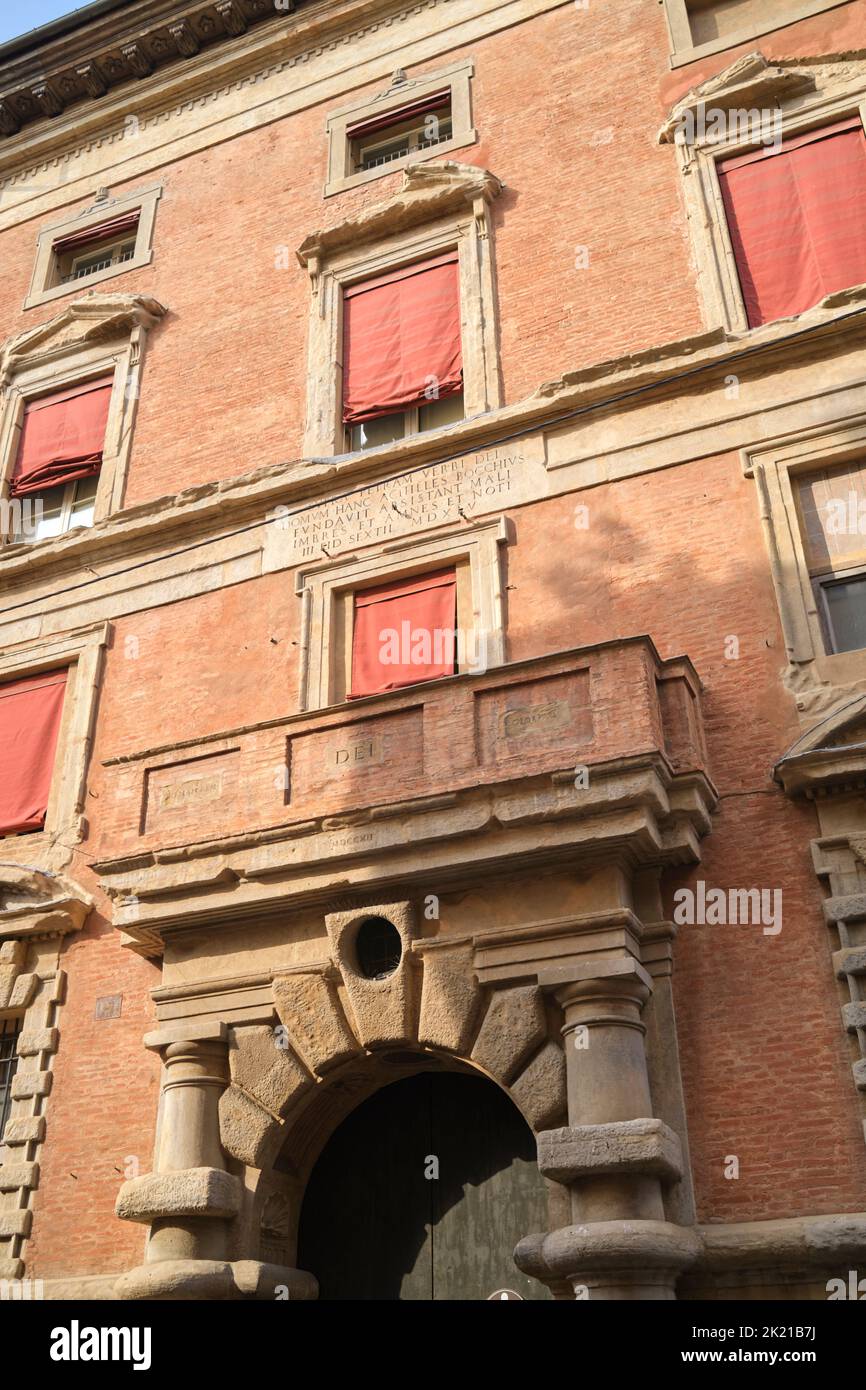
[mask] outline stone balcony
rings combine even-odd
[[[486,874],[592,863],[617,857],[633,868],[695,861],[717,797],[706,768],[698,679],[688,658],[661,660],[650,638],[638,636],[436,681],[395,692],[107,760],[103,831],[113,856],[93,865],[114,902],[114,921],[134,950],[157,954],[164,930],[262,915],[343,892],[413,885],[425,892],[477,882]]]

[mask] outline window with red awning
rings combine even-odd
[[[343,419],[349,425],[401,412],[463,391],[463,379],[457,251],[453,251],[345,289],[344,296]]]
[[[454,674],[456,651],[456,572],[452,569],[406,578],[355,594],[350,699],[378,693]]]
[[[140,219],[140,209],[135,210],[99,224],[64,235],[52,242],[52,249],[58,256],[130,234],[137,229]]]
[[[89,382],[28,402],[25,408],[24,423],[17,457],[10,483],[11,497],[30,495],[96,474],[101,466],[113,378],[107,378]]]
[[[778,149],[767,148],[719,163],[720,185],[749,325],[754,326],[804,311],[828,294],[866,281],[866,136],[859,116],[784,141]]]
[[[0,836],[43,828],[47,810],[68,672],[64,669],[10,682],[0,685]]]

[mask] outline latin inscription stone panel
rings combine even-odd
[[[319,503],[301,511],[291,507],[277,508],[265,534],[263,564],[265,573],[383,542],[466,518],[475,519],[545,494],[547,475],[540,456],[540,443],[530,438],[429,466],[401,478],[353,491],[349,497]]]
[[[230,803],[237,796],[238,750],[233,750],[204,758],[147,769],[144,803],[144,830],[149,831],[157,825],[185,824],[203,815],[212,817],[214,803]]]

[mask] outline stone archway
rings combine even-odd
[[[473,947],[465,940],[436,943],[417,939],[412,905],[404,900],[327,914],[325,919],[333,951],[332,958],[275,976],[272,989],[280,1027],[254,1026],[232,1028],[229,1053],[231,1083],[219,1102],[222,1147],[249,1168],[269,1169],[284,1145],[288,1130],[305,1114],[314,1089],[348,1063],[379,1054],[384,1048],[415,1048],[453,1058],[486,1074],[507,1090],[533,1131],[545,1130],[566,1112],[565,1063],[558,1026],[551,1027],[541,988],[531,984],[492,989],[480,986],[473,970]],[[352,947],[359,925],[373,916],[393,922],[404,946],[398,964],[385,978],[363,978]],[[366,1071],[373,1091],[382,1082]],[[353,1085],[364,1085],[353,1071]]]
[[[550,1181],[556,1213],[520,1240],[513,1256],[518,1268],[563,1296],[672,1298],[679,1275],[699,1257],[702,1245],[691,1226],[680,1224],[683,1158],[679,1134],[654,1114],[642,1011],[653,993],[653,978],[626,945],[639,945],[641,924],[628,907],[536,926],[531,939],[510,929],[490,941],[420,930],[410,902],[372,903],[326,914],[329,956],[272,973],[270,1001],[247,1020],[230,1023],[207,1017],[163,1027],[147,1040],[164,1058],[163,1103],[155,1172],[124,1183],[115,1206],[119,1216],[151,1225],[146,1263],[118,1279],[115,1290],[120,1297],[316,1297],[316,1280],[297,1265],[297,1229],[307,1180],[326,1141],[348,1113],[384,1084],[390,1060],[404,1052],[422,1072],[435,1065],[475,1072],[505,1091],[537,1137],[539,1171]],[[569,947],[577,927],[583,958],[550,960],[551,945]],[[370,953],[362,940],[372,921],[374,937],[388,932]],[[655,1030],[667,1015],[657,1010],[648,1020]]]
[[[515,1267],[512,1251],[526,1231],[548,1227],[547,1185],[537,1166],[535,1137],[504,1091],[479,1073],[449,1065],[427,1065],[415,1054],[394,1053],[392,1064],[397,1076],[355,1107],[332,1133],[313,1166],[302,1197],[297,1248],[297,1265],[315,1275],[322,1300],[480,1300],[506,1288],[522,1298],[547,1298],[544,1286]]]
[[[418,939],[410,903],[392,902],[328,914],[326,920],[333,950],[331,959],[277,975],[272,983],[278,1026],[249,1025],[228,1030],[230,1084],[219,1099],[220,1139],[226,1154],[245,1167],[244,1198],[235,1228],[235,1253],[277,1268],[298,1268],[298,1226],[307,1182],[324,1147],[350,1113],[398,1077],[433,1071],[459,1072],[487,1080],[512,1105],[534,1147],[535,1135],[566,1116],[565,1062],[559,1034],[560,1018],[550,1018],[541,988],[529,984],[490,989],[479,985],[473,970],[471,944],[462,940],[433,945]],[[360,923],[382,917],[394,924],[404,946],[397,965],[386,977],[363,978],[354,947]]]

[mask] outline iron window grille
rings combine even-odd
[[[453,138],[453,124],[449,107],[440,115],[431,112],[427,117],[404,123],[395,122],[393,129],[382,132],[384,139],[360,138],[352,140],[353,164],[355,173],[383,166],[414,153],[426,151]]]
[[[131,242],[118,246],[108,247],[99,252],[89,252],[75,258],[69,271],[60,276],[60,284],[66,284],[86,278],[102,270],[122,264],[133,259],[135,254],[135,243]]]

